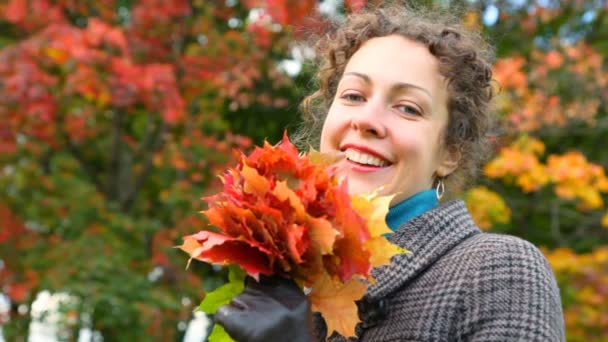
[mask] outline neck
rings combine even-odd
[[[394,231],[398,229],[402,224],[417,216],[422,214],[438,205],[438,201],[434,190],[424,190],[398,203],[390,208],[386,218],[387,225]]]

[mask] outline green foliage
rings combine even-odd
[[[236,266],[231,266],[229,269],[228,282],[225,284],[212,291],[207,293],[198,308],[198,310],[202,311],[207,314],[214,314],[220,306],[228,304],[234,297],[241,293],[244,289],[245,272]]]
[[[174,248],[181,237],[205,227],[200,199],[220,184],[216,177],[233,159],[232,148],[250,149],[251,137],[271,137],[282,133],[282,128],[251,124],[260,119],[267,123],[280,116],[288,123],[297,112],[276,114],[294,100],[293,81],[275,67],[287,54],[293,37],[287,25],[304,14],[290,9],[283,31],[272,30],[272,21],[249,22],[250,4],[176,0],[160,2],[128,1],[92,2],[47,2],[43,0],[11,0],[0,4],[0,254],[0,288],[11,298],[11,310],[3,330],[7,340],[26,339],[30,316],[18,313],[18,306],[29,307],[40,290],[74,295],[76,305],[73,322],[62,328],[76,332],[86,326],[111,341],[156,340],[179,340],[184,333],[178,329],[179,323],[188,321],[204,290],[224,282],[223,275],[200,263],[185,271],[187,256]],[[241,124],[231,114],[237,110],[254,118]]]
[[[227,333],[221,325],[220,325],[215,324],[213,328],[211,333],[208,338],[208,342],[230,342],[234,341]]]

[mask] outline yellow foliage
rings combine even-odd
[[[602,246],[586,254],[577,254],[570,249],[564,248],[544,252],[556,275],[562,294],[567,337],[568,341],[606,341],[596,337],[601,336],[608,336],[608,313],[605,309],[608,302],[608,275],[606,271],[608,267],[608,246]]]
[[[578,266],[581,259],[587,258],[589,257],[578,255],[568,248],[559,248],[549,252],[545,252],[548,260],[552,267],[555,272],[561,272],[576,271]],[[583,261],[588,262],[587,259]]]
[[[545,151],[545,146],[543,142],[538,139],[533,138],[526,135],[522,135],[514,143],[517,148],[521,151],[525,153],[529,153],[538,156],[542,155]]]
[[[517,185],[521,187],[524,192],[531,192],[537,190],[544,185],[549,181],[549,177],[547,175],[546,168],[539,163],[533,166],[530,170],[519,175],[516,180]]]
[[[601,196],[601,192],[608,192],[606,185],[608,181],[603,168],[599,165],[588,162],[584,155],[578,151],[573,151],[560,155],[550,155],[547,160],[547,170],[552,181],[555,185],[555,192],[559,197],[578,200],[578,206],[580,210],[589,210],[601,208],[604,204]]]
[[[495,223],[509,223],[511,218],[511,211],[498,193],[494,192],[483,186],[479,186],[469,190],[465,196],[466,204],[474,220],[479,227],[485,230],[490,229]]]
[[[471,29],[475,29],[477,30],[481,29],[481,23],[480,16],[478,11],[469,11],[464,15],[463,22],[464,26]]]
[[[604,228],[608,228],[608,211],[603,217],[601,221],[601,223]]]
[[[540,140],[523,135],[512,144],[501,149],[497,157],[488,163],[484,169],[485,175],[491,178],[503,178],[516,184],[525,192],[533,192],[548,184],[552,184],[556,195],[561,198],[575,201],[579,210],[585,211],[603,208],[604,204],[601,193],[608,193],[608,179],[602,166],[589,162],[580,151],[571,151],[561,155],[549,155],[545,166],[539,159],[544,154],[545,146]]]
[[[539,161],[538,157],[544,153],[545,146],[540,140],[526,136],[522,136],[511,145],[503,148],[496,158],[486,165],[484,169],[485,175],[491,178],[510,178],[514,179],[516,184],[521,187],[524,192],[531,192],[537,190],[550,181],[544,165]]]
[[[502,93],[498,98],[498,104],[497,108],[508,120],[509,125],[513,132],[533,132],[545,126],[565,127],[572,119],[582,120],[590,124],[594,124],[601,105],[600,95],[581,95],[576,86],[566,92],[555,86],[559,79],[570,78],[577,80],[585,84],[585,94],[601,94],[608,84],[608,74],[605,70],[602,55],[592,47],[584,43],[577,43],[573,45],[556,44],[549,52],[533,49],[527,60],[517,55],[499,59],[494,68],[494,74]],[[573,92],[573,97],[566,96]]]

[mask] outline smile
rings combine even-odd
[[[349,148],[350,149],[346,149],[345,154],[347,160],[360,164],[370,166],[381,167],[385,167],[391,164],[387,161],[373,155],[360,151]]]

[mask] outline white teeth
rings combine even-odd
[[[347,159],[361,164],[371,165],[381,167],[387,166],[389,163],[386,161],[369,154],[351,149],[346,149],[345,154]]]

